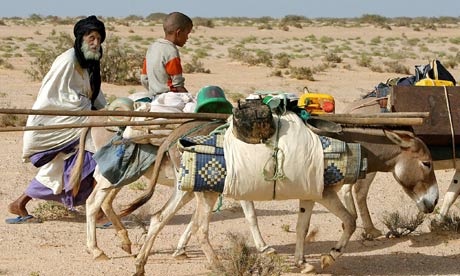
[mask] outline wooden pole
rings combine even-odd
[[[342,118],[426,118],[430,116],[430,112],[389,112],[387,113],[365,114],[351,114],[347,113],[343,114],[321,114],[315,115],[313,116],[317,116],[322,119],[334,121],[335,120],[339,120]]]
[[[119,126],[143,126],[158,125],[181,124],[190,120],[185,119],[179,120],[181,119],[173,120],[169,119],[167,120],[134,121],[120,122],[94,122],[78,124],[62,124],[58,125],[36,126],[28,126],[10,127],[0,128],[0,132],[26,131],[36,131],[57,129],[72,128],[98,127]]]
[[[230,116],[229,114],[211,113],[177,113],[155,112],[126,111],[112,111],[102,110],[96,111],[86,110],[78,111],[56,110],[48,110],[26,109],[0,109],[0,114],[12,114],[35,115],[63,116],[104,116],[127,117],[141,117],[156,118],[179,119],[226,119]]]
[[[334,119],[324,118],[324,120],[331,121],[340,124],[354,125],[371,126],[382,126],[386,125],[399,126],[408,126],[423,125],[424,121],[424,118],[385,118],[362,118],[345,117],[341,118],[332,118]],[[322,119],[324,117],[319,117]]]

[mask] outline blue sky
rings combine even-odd
[[[406,16],[410,17],[425,16],[430,17],[449,16],[460,17],[460,0],[454,0],[317,0],[229,0],[225,1],[219,0],[122,0],[75,0],[71,1],[63,0],[3,0],[0,9],[0,17],[10,17],[14,16],[27,17],[32,14],[66,16],[76,16],[93,14],[104,16],[124,17],[130,15],[137,15],[146,16],[151,13],[158,12],[168,13],[172,11],[181,11],[192,17],[255,17],[268,16],[279,18],[288,15],[302,15],[310,18],[321,17],[359,17],[364,14],[376,14],[388,17]]]

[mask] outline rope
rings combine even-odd
[[[275,144],[273,148],[273,153],[271,157],[267,160],[264,166],[263,171],[264,180],[269,181],[274,181],[273,194],[273,200],[275,197],[276,185],[276,181],[278,180],[282,180],[285,178],[284,169],[283,171],[284,165],[285,155],[283,151],[278,147],[279,137],[280,137],[281,119],[281,115],[277,115],[278,119],[276,131],[276,135]],[[267,177],[268,171],[266,168],[269,164],[270,160],[274,159],[275,165],[275,171],[273,177]],[[272,146],[268,144],[267,144],[267,146]]]
[[[214,211],[213,209],[213,212],[216,213],[221,211],[221,207],[223,206],[223,196],[224,195],[220,194],[218,200],[217,207]]]
[[[449,117],[449,121],[450,125],[452,142],[453,156],[453,165],[455,169],[457,169],[456,162],[456,155],[455,138],[455,134],[453,124],[452,116],[450,108],[450,104],[448,96],[447,88],[448,87],[444,86],[444,91],[446,102],[447,110]]]

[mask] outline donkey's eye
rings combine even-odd
[[[422,164],[429,169],[431,168],[431,162],[429,161],[423,161]]]

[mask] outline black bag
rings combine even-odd
[[[450,73],[441,63],[439,60],[432,60],[430,64],[424,65],[419,65],[415,66],[415,72],[416,82],[422,79],[429,78],[435,80],[440,80],[451,81],[455,87],[456,84],[456,80],[455,79]]]

